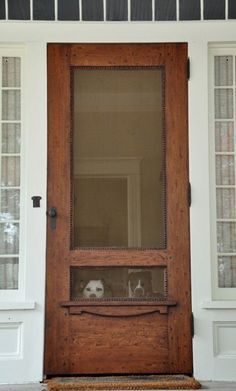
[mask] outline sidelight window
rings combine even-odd
[[[0,290],[17,290],[19,287],[19,266],[20,248],[19,244],[20,236],[20,210],[21,188],[21,143],[22,121],[21,109],[22,93],[21,73],[22,69],[22,60],[20,56],[16,55],[2,55],[0,58],[0,95],[1,115],[0,140],[0,172]]]
[[[236,211],[235,196],[236,186],[235,153],[236,149],[235,134],[236,108],[235,104],[236,100],[236,49],[212,49],[210,58],[211,68],[210,78],[211,82],[212,111],[211,118],[211,143],[212,151],[211,155],[212,169],[211,173],[212,181],[212,199],[214,207],[212,211],[213,220],[212,227],[213,251],[215,261],[214,266],[214,280],[215,298],[231,298],[236,287]]]

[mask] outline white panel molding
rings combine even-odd
[[[3,360],[9,360],[22,359],[22,342],[23,334],[22,330],[24,325],[20,322],[10,322],[8,323],[0,323],[0,361]]]
[[[30,302],[31,301],[27,302],[20,302],[14,301],[16,302],[0,302],[0,311],[13,310],[33,310],[36,308],[36,304],[34,301]]]
[[[236,309],[236,301],[234,300],[222,301],[224,300],[205,300],[203,301],[202,302],[202,308],[204,309],[215,310],[215,309],[219,310],[232,309]]]
[[[225,359],[232,359],[236,360],[236,321],[226,322],[228,321],[215,321],[217,322],[213,322],[213,342],[214,356],[218,358]]]

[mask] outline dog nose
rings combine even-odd
[[[90,294],[89,297],[92,298],[96,298],[96,296],[93,292],[93,294]]]

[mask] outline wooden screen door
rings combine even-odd
[[[49,125],[48,148],[48,205],[45,374],[50,375],[62,374],[192,373],[190,290],[188,184],[187,91],[187,44],[49,44],[48,49],[48,117]]]

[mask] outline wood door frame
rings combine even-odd
[[[132,266],[138,266],[142,265],[149,266],[165,265],[168,269],[169,289],[173,297],[177,298],[178,303],[179,315],[173,310],[169,310],[169,345],[170,356],[169,371],[173,373],[192,373],[192,348],[190,315],[191,311],[189,229],[188,184],[188,114],[187,71],[186,62],[182,60],[187,58],[187,44],[50,44],[48,48],[49,61],[48,66],[48,99],[49,105],[48,122],[49,126],[48,151],[49,160],[48,171],[48,207],[63,203],[60,209],[61,223],[58,219],[57,231],[51,230],[48,222],[48,243],[56,242],[56,233],[65,243],[63,250],[58,254],[58,250],[47,245],[47,297],[51,296],[55,306],[56,297],[52,290],[54,284],[50,280],[49,275],[59,266],[64,272],[68,282],[70,277],[61,258],[70,259],[70,265],[75,267],[79,258],[80,266],[103,266],[105,260],[109,261],[109,266],[121,266],[125,264],[131,250],[100,250],[95,253],[93,249],[76,249],[71,252],[70,229],[70,194],[60,191],[64,188],[71,189],[71,184],[67,157],[70,151],[71,126],[70,111],[70,67],[81,66],[101,67],[106,66],[156,66],[157,63],[165,66],[165,104],[166,110],[165,122],[168,141],[166,145],[167,199],[167,249],[158,251],[150,249],[140,250],[132,250]],[[56,343],[50,324],[46,333],[46,359],[45,364],[47,369],[53,356],[50,347],[52,340]],[[60,147],[60,156],[64,163],[62,175],[55,181],[55,174],[58,170],[58,160],[52,158],[57,145],[66,147]],[[183,291],[179,289],[176,279],[178,275],[187,278]],[[173,115],[171,111],[176,102],[176,95],[180,84],[182,93],[178,95],[178,108]],[[60,287],[65,296],[68,296],[68,283]],[[46,314],[50,314],[53,308],[47,299]],[[180,181],[171,180],[172,176],[176,177],[176,173],[182,173]],[[181,140],[181,150],[176,147],[176,138]],[[66,312],[58,320],[62,324]],[[54,100],[59,96],[64,96],[63,100]],[[185,228],[179,232],[176,227]],[[49,264],[48,259],[54,259],[54,261]],[[178,322],[178,316],[181,316],[181,323]],[[180,346],[180,340],[186,341]],[[170,243],[175,243],[174,250]],[[175,69],[179,70],[178,77]],[[51,372],[46,369],[46,373]]]

